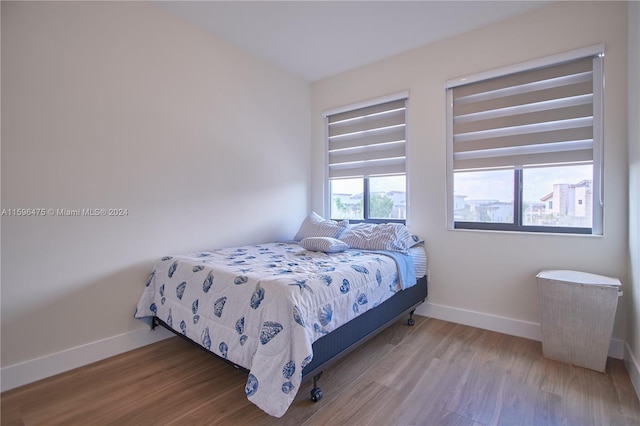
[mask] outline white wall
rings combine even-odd
[[[410,90],[408,112],[410,187],[409,212],[411,230],[425,237],[431,275],[429,303],[417,312],[491,328],[493,322],[502,324],[493,329],[539,339],[539,317],[535,276],[541,269],[552,268],[573,269],[617,277],[627,286],[627,200],[628,196],[627,155],[627,4],[620,2],[560,2],[494,25],[424,47],[312,84],[312,209],[323,210],[323,178],[324,149],[322,111],[328,109],[404,90]],[[446,171],[445,84],[446,80],[595,44],[606,43],[605,154],[605,233],[603,237],[589,236],[545,235],[467,231],[446,231],[446,203],[445,182]],[[620,303],[614,337],[625,340],[624,303]]]
[[[132,318],[137,300],[155,260],[165,254],[292,238],[308,210],[310,179],[310,85],[259,60],[225,42],[195,28],[148,2],[8,2],[2,1],[2,208],[93,208],[128,208],[126,217],[2,217],[2,358],[3,376],[40,358],[139,332],[147,326]]]
[[[629,265],[628,318],[628,340],[629,356],[625,357],[628,369],[632,376],[637,393],[640,394],[640,257],[640,120],[637,119],[640,115],[640,1],[631,1],[629,5],[629,108],[628,116],[629,120],[629,233],[629,248],[630,260]]]

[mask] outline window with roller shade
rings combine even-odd
[[[519,65],[447,82],[448,120],[448,224],[452,228],[539,232],[602,234],[602,187],[602,138],[603,46],[595,46]]]
[[[328,198],[329,214],[332,219],[349,219],[353,222],[363,221],[374,222],[402,222],[406,221],[407,199],[406,166],[406,114],[407,92],[363,103],[331,110],[324,113],[327,136],[327,154]]]

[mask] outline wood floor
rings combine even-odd
[[[325,397],[316,404],[308,400],[312,381],[306,380],[294,403],[281,419],[270,417],[248,401],[243,393],[247,375],[176,337],[26,386],[3,393],[1,397],[1,425],[239,425],[503,425],[640,425],[640,405],[622,361],[608,359],[606,374],[545,359],[538,342],[417,316],[414,328],[398,322],[327,370],[319,382]]]

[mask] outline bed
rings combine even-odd
[[[300,389],[304,377],[313,376],[312,400],[323,397],[317,382],[323,368],[404,314],[410,313],[427,298],[426,258],[422,245],[403,237],[402,250],[386,245],[372,245],[370,237],[364,249],[357,242],[333,238],[349,232],[358,234],[358,225],[339,224],[341,228],[333,233],[313,227],[310,232],[303,232],[304,221],[295,241],[270,243],[166,256],[158,261],[152,271],[137,305],[135,317],[154,325],[161,325],[188,339],[230,363],[248,371],[245,393],[249,400],[272,416],[282,417]],[[371,225],[377,230],[384,225]],[[398,242],[398,232],[392,236]],[[403,229],[394,224],[392,228]]]

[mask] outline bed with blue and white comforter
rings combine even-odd
[[[173,329],[218,355],[250,371],[245,389],[248,399],[272,416],[281,417],[291,404],[301,385],[303,368],[313,359],[312,345],[316,340],[359,315],[380,304],[402,289],[416,283],[410,257],[399,253],[352,250],[330,254],[306,250],[295,243],[269,243],[257,245],[164,257],[154,266],[137,306],[135,317],[144,320],[156,317]]]

